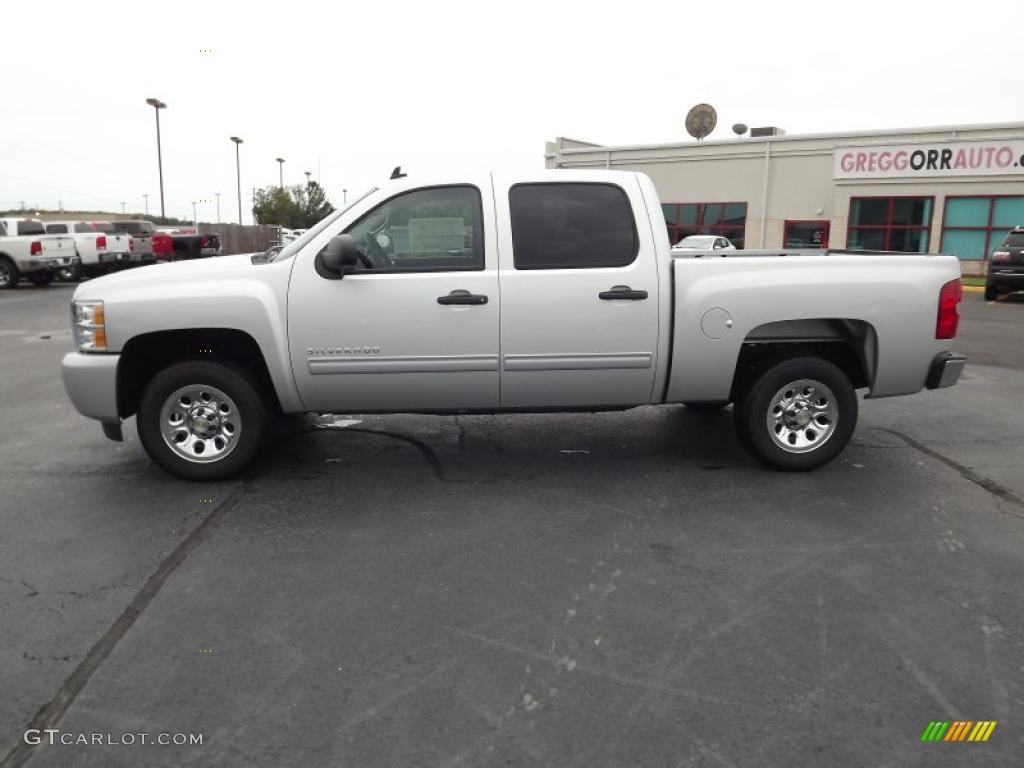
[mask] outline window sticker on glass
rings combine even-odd
[[[465,225],[463,218],[448,217],[446,218],[422,218],[409,220],[409,250],[416,252],[438,252],[463,250],[464,244],[464,235]]]

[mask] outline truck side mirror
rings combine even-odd
[[[341,279],[346,273],[354,270],[357,265],[359,256],[359,250],[355,240],[351,235],[341,234],[332,238],[324,249],[316,258],[316,267],[318,274],[328,279]]]

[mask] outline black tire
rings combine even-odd
[[[720,411],[728,405],[729,401],[711,401],[709,402],[683,402],[687,409],[701,414],[708,413],[715,413]]]
[[[189,258],[189,254],[186,250],[175,249],[172,256],[172,260],[175,261],[187,260]]]
[[[987,281],[985,285],[984,296],[985,301],[995,301],[998,297],[998,292],[995,284]]]
[[[820,467],[835,458],[845,447],[852,435],[857,422],[858,406],[856,393],[847,375],[830,361],[814,357],[798,357],[785,360],[769,368],[757,377],[737,400],[734,412],[735,427],[741,443],[755,458],[773,469],[792,471],[803,471]],[[769,426],[769,414],[779,404],[779,420],[785,420],[785,412],[780,403],[774,401],[777,394],[792,395],[791,415],[797,426],[780,425],[777,438]],[[817,391],[809,388],[786,391],[787,386],[802,381],[807,381],[825,386]],[[815,404],[826,403],[821,409],[798,407],[809,390],[807,397]],[[799,426],[803,411],[813,420]],[[793,447],[783,448],[781,444],[793,440]],[[832,391],[830,398],[825,388]],[[816,420],[823,419],[820,426]]]
[[[0,289],[11,289],[16,288],[20,278],[20,273],[16,265],[8,258],[4,256],[0,256]]]
[[[51,272],[38,272],[28,274],[28,280],[34,285],[38,287],[44,287],[49,285],[53,282],[55,275]]]
[[[137,412],[137,430],[143,446],[152,459],[171,474],[183,479],[202,481],[227,479],[241,472],[257,455],[272,425],[272,421],[267,399],[253,376],[240,368],[219,362],[205,361],[187,361],[174,364],[157,373],[145,387]],[[161,428],[162,411],[166,402],[179,389],[192,386],[217,388],[233,402],[238,420],[237,440],[221,459],[203,461],[186,459],[165,441]],[[206,438],[211,443],[217,438]]]

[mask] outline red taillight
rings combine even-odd
[[[107,246],[106,238],[105,235],[101,235],[96,238],[96,246],[98,250],[101,249],[105,250]]]
[[[128,243],[128,247],[129,251],[133,251],[134,249],[134,239],[130,237],[129,236]]]
[[[939,295],[938,309],[935,338],[940,339],[953,339],[956,335],[959,320],[958,307],[962,297],[962,287],[961,282],[958,278],[943,285]]]
[[[208,244],[208,239],[206,236],[202,236],[200,242],[200,247],[202,248],[206,248]]]
[[[30,246],[30,256],[42,255],[42,245],[40,241],[33,241]]]

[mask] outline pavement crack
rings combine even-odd
[[[219,504],[207,516],[189,535],[178,544],[149,577],[119,617],[93,646],[65,681],[51,700],[42,706],[25,728],[42,730],[55,728],[94,674],[154,599],[168,579],[185,560],[207,537],[224,516],[237,505],[245,492],[245,484],[240,484]],[[19,740],[0,762],[0,768],[22,768],[31,758],[38,746]]]
[[[879,429],[896,437],[909,446],[955,470],[963,477],[999,499],[1015,506],[1020,510],[1024,510],[1024,500],[1013,492],[991,479],[983,476],[966,466],[926,446],[903,432],[885,427],[879,427]],[[1024,514],[1015,514],[996,506],[1002,514],[1024,520]]]
[[[456,483],[461,482],[447,476],[442,463],[433,448],[419,439],[391,431],[351,427],[343,427],[339,431],[362,433],[387,437],[404,442],[413,446],[423,455],[432,469],[434,476],[442,482]],[[331,428],[321,426],[320,429],[332,430]]]

